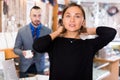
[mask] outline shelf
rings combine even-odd
[[[94,62],[99,62],[104,64],[105,63],[109,63],[109,65],[102,67],[99,69],[106,70],[110,71],[110,75],[107,77],[101,80],[118,80],[119,76],[119,64],[120,56],[113,56],[111,57],[106,59],[102,58],[94,58]]]
[[[110,75],[110,72],[107,70],[100,70],[99,68],[99,70],[95,68],[93,68],[93,80],[101,80]]]
[[[97,69],[100,69],[109,65],[110,63],[109,62],[103,63],[98,62],[94,62],[93,67]]]

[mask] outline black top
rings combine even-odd
[[[34,44],[33,46],[35,50],[39,52],[43,52],[47,51],[49,53],[50,63],[50,80],[92,80],[92,69],[93,59],[96,52],[100,49],[106,45],[115,38],[116,30],[112,28],[104,27],[98,27],[96,31],[98,37],[97,37],[93,39],[88,39],[84,40],[80,39],[74,39],[70,38],[58,37],[52,41],[50,35],[47,35],[38,39]],[[70,42],[71,41],[73,42]]]

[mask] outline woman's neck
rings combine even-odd
[[[63,35],[63,37],[70,38],[74,38],[79,39],[80,37],[79,33],[77,32],[68,32],[66,31]]]

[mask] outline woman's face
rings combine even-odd
[[[66,30],[69,31],[75,32],[76,31],[80,30],[81,26],[84,25],[84,19],[83,14],[80,8],[76,6],[75,6],[68,8],[64,14],[63,19],[63,24]]]

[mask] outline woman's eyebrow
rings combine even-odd
[[[80,15],[78,14],[82,15],[82,13],[78,12],[79,13],[74,13],[78,15]],[[70,14],[70,12],[66,12],[66,14]]]

